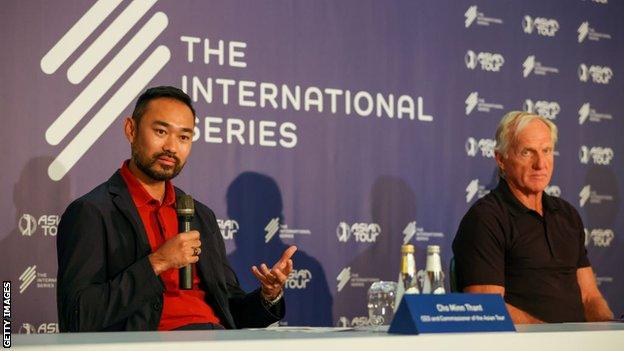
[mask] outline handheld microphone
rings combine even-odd
[[[176,202],[176,210],[178,218],[178,228],[180,233],[191,231],[191,222],[193,218],[195,210],[194,209],[194,203],[193,198],[189,195],[185,194],[177,197]],[[182,290],[192,290],[192,268],[191,264],[189,264],[179,269],[179,288]]]

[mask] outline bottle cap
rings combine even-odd
[[[401,252],[402,254],[409,253],[413,253],[415,252],[414,245],[411,244],[401,245]]]
[[[437,245],[428,245],[427,249],[427,253],[429,254],[433,254],[435,253],[439,254],[440,252],[440,247]]]

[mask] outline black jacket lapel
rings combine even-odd
[[[111,200],[132,226],[134,232],[133,234],[137,236],[137,252],[135,253],[138,257],[142,257],[151,252],[151,247],[148,241],[144,226],[137,209],[132,200],[126,185],[119,171],[118,171],[108,180],[109,192],[113,195]]]

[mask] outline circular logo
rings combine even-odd
[[[527,112],[533,112],[534,104],[531,99],[526,99],[523,105],[523,110]]]
[[[18,332],[20,334],[37,334],[36,329],[32,324],[28,323],[22,323],[22,324]]]
[[[477,56],[474,51],[470,50],[468,50],[465,56],[465,63],[467,67],[467,68],[472,69],[476,68],[477,62]]]
[[[533,20],[530,16],[526,15],[525,15],[522,21],[522,23],[523,31],[528,34],[531,34],[533,30]]]
[[[337,236],[339,241],[344,242],[346,242],[349,238],[351,234],[350,226],[346,223],[344,222],[340,222],[336,230]]]
[[[587,82],[589,78],[589,71],[587,66],[583,63],[581,65],[580,63],[578,70],[578,74],[580,81],[585,82]]]
[[[29,214],[23,214],[20,219],[18,223],[18,228],[22,235],[25,236],[30,236],[34,233],[37,228],[37,222],[35,218],[31,215]]]
[[[589,158],[590,154],[588,146],[582,145],[579,151],[579,158],[581,163],[586,164],[589,162]]]
[[[465,148],[467,155],[472,157],[476,156],[477,152],[477,142],[473,137],[469,137],[466,142],[465,144]]]

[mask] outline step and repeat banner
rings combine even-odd
[[[57,333],[56,295],[56,235],[60,216],[70,202],[109,178],[131,153],[121,128],[138,95],[148,86],[176,85],[192,96],[197,113],[193,150],[186,167],[174,183],[215,210],[231,262],[247,291],[258,285],[249,268],[256,263],[273,263],[287,246],[296,243],[295,268],[286,284],[287,312],[283,325],[352,326],[369,324],[365,293],[374,280],[397,280],[402,243],[415,244],[418,268],[424,268],[427,245],[441,245],[445,271],[452,254],[450,245],[464,212],[498,183],[493,153],[495,127],[506,110],[529,110],[549,118],[561,128],[553,179],[546,191],[573,203],[584,220],[587,248],[600,288],[616,314],[624,313],[623,247],[624,212],[621,208],[624,92],[624,2],[612,0],[504,1],[360,1],[194,1],[190,0],[15,1],[5,1],[0,16],[0,94],[2,166],[0,212],[0,276],[11,283],[12,331],[23,333]]]

